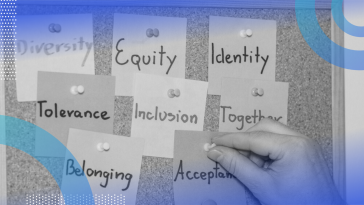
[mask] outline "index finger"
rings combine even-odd
[[[267,156],[271,159],[277,160],[282,158],[285,152],[286,143],[291,140],[291,136],[284,135],[267,132],[261,131],[251,132],[244,132],[228,134],[220,137],[213,138],[212,142],[219,146],[223,146],[241,150],[251,151],[259,155],[263,156]]]

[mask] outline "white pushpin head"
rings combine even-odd
[[[264,90],[262,88],[258,88],[257,93],[259,96],[263,96],[264,94]]]
[[[108,151],[110,148],[110,147],[109,143],[105,142],[107,143],[98,143],[97,148],[100,152],[104,151]]]
[[[104,151],[103,144],[104,143],[98,143],[97,146],[97,150],[101,151],[100,152]]]
[[[159,31],[156,27],[154,30],[153,28],[153,35],[156,37],[160,36],[159,35]]]
[[[154,34],[153,29],[150,28],[146,30],[146,33],[147,37],[151,38],[151,36],[152,38]]]
[[[51,23],[48,28],[51,33],[52,33],[56,32],[54,28],[54,25],[56,24],[52,23]]]
[[[251,37],[253,35],[253,31],[251,29],[247,29],[246,31],[246,35],[249,37]]]
[[[71,94],[76,95],[78,94],[77,86],[72,86],[70,90]]]
[[[264,90],[261,88],[253,88],[252,91],[252,95],[255,96],[263,96],[264,94]]]
[[[203,205],[217,205],[217,203],[213,200],[209,199],[204,201],[200,204]]]
[[[53,29],[55,32],[60,33],[61,29],[61,26],[58,24],[54,24]]]
[[[246,31],[245,30],[241,30],[240,32],[240,36],[244,38],[246,37]]]
[[[110,147],[109,143],[103,143],[103,148],[106,152],[107,151],[111,148]]]
[[[214,143],[211,144],[207,143],[205,144],[204,145],[204,149],[206,152],[211,151],[209,150],[213,148],[216,147],[216,144]]]
[[[258,96],[258,88],[253,88],[251,92],[253,96]]]
[[[179,89],[175,89],[174,91],[174,95],[177,97],[181,96],[180,95],[180,90]]]
[[[80,85],[78,86],[77,87],[77,91],[79,94],[83,94],[85,90],[84,86]]]
[[[175,96],[174,90],[173,89],[169,89],[168,92],[169,99],[170,98],[174,98]]]

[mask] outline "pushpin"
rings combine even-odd
[[[173,89],[169,89],[168,91],[168,95],[170,98],[174,98],[175,96],[174,90]]]
[[[174,95],[177,97],[181,96],[180,95],[180,90],[179,89],[175,89],[174,91]]]
[[[255,96],[263,96],[264,94],[264,90],[261,88],[253,88],[252,91],[252,95]]]
[[[264,94],[264,90],[262,88],[258,88],[258,94],[259,96],[263,96]]]
[[[151,38],[152,36],[153,38],[154,33],[153,29],[149,28],[146,30],[146,33],[147,37]]]
[[[253,35],[253,31],[251,29],[247,29],[246,31],[246,35],[249,37],[251,37]]]
[[[58,33],[60,33],[61,30],[61,26],[58,24],[54,24],[53,26],[53,30]]]
[[[103,148],[106,152],[107,151],[111,148],[110,147],[109,143],[103,143]]]
[[[54,25],[56,24],[52,23],[51,23],[48,28],[51,33],[57,32],[54,30]]]
[[[83,94],[85,89],[84,88],[82,85],[78,85],[80,86],[77,86],[77,91],[79,94]]]
[[[241,30],[240,32],[240,36],[244,38],[246,37],[246,31],[245,30]]]
[[[78,94],[78,90],[76,89],[79,87],[75,86],[72,86],[70,90],[71,94],[76,95]]]
[[[204,150],[208,152],[209,150],[217,146],[215,145],[217,144],[213,143],[211,144],[207,143],[205,144],[204,145]]]
[[[217,205],[217,203],[213,200],[209,199],[204,201],[200,204],[203,205]]]
[[[159,35],[159,30],[155,28],[153,31],[153,35],[156,37],[160,36]]]
[[[104,151],[103,144],[104,143],[99,143],[97,144],[97,148],[100,152]]]
[[[97,148],[100,152],[104,151],[108,151],[110,148],[110,147],[109,143],[98,143]]]

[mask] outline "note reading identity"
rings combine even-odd
[[[206,201],[212,201],[216,204],[233,205],[242,205],[246,204],[245,190],[243,185],[232,174],[228,172],[219,164],[211,160],[207,157],[207,153],[204,149],[204,145],[207,143],[211,144],[211,139],[224,133],[210,132],[186,131],[175,131],[173,170],[173,179],[174,199],[176,205],[190,205],[213,204]]]
[[[180,18],[149,16],[122,14],[114,14],[114,20],[112,58],[112,75],[116,77],[116,95],[121,96],[132,96],[133,88],[133,74],[139,72],[181,78],[185,78],[186,35],[187,19]]]
[[[205,82],[145,74],[135,74],[135,82],[134,101],[132,119],[131,137],[140,137],[146,139],[146,145],[144,155],[160,157],[173,158],[173,152],[174,130],[193,130],[202,131],[203,127],[207,92],[207,83]],[[173,97],[171,90],[180,95]]]
[[[242,79],[232,78],[223,78],[222,83],[222,88],[220,108],[219,131],[226,132],[236,132],[245,131],[257,123],[262,119],[267,117],[282,123],[286,124],[287,122],[288,87],[289,83]],[[263,92],[262,96],[254,96],[253,93],[254,93],[253,89],[258,89]]]
[[[16,50],[16,66],[17,76],[16,74],[17,97],[18,101],[37,101],[37,77],[38,71],[48,71],[68,73],[89,74],[94,74],[94,56],[93,35],[92,14],[74,14],[70,15],[41,15],[17,16]]]
[[[93,194],[102,195],[122,195],[125,200],[123,204],[134,205],[136,201],[136,197],[140,173],[142,156],[144,145],[144,139],[119,136],[108,134],[94,132],[75,129],[69,129],[69,137],[67,145],[67,149],[72,153],[73,157],[67,152],[64,163],[62,182],[62,189],[72,188],[73,184],[81,183],[82,176],[86,176],[90,185]]]
[[[228,77],[265,80],[275,80],[276,50],[276,22],[271,20],[261,20],[210,16],[209,31],[209,71],[208,75],[209,81],[209,94],[220,95],[221,93],[221,79],[224,77]]]
[[[38,100],[36,104],[36,121],[37,125],[50,133],[66,146],[67,142],[68,132],[69,128],[74,128],[113,134],[114,101],[115,77],[109,76],[59,73],[47,72],[39,72],[38,77]],[[43,139],[41,135],[36,137],[35,152],[37,156],[45,156],[64,157],[64,149],[56,150],[52,149],[50,150],[40,149],[37,147],[42,147],[42,143],[47,145],[47,138]],[[74,94],[71,88],[75,86],[77,87],[83,87],[83,92],[76,91]]]

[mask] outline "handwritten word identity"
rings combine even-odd
[[[260,54],[259,51],[259,47],[256,47],[256,50],[252,51],[247,51],[247,47],[245,45],[244,48],[244,53],[240,54],[241,53],[230,54],[226,54],[226,51],[222,47],[220,51],[216,51],[215,48],[214,43],[212,43],[211,48],[211,58],[212,64],[218,63],[216,64],[229,64],[236,63],[241,64],[242,62],[245,63],[260,63],[262,60],[263,66],[262,64],[261,74],[263,74],[264,70],[269,58],[269,55],[265,56],[265,57]]]

